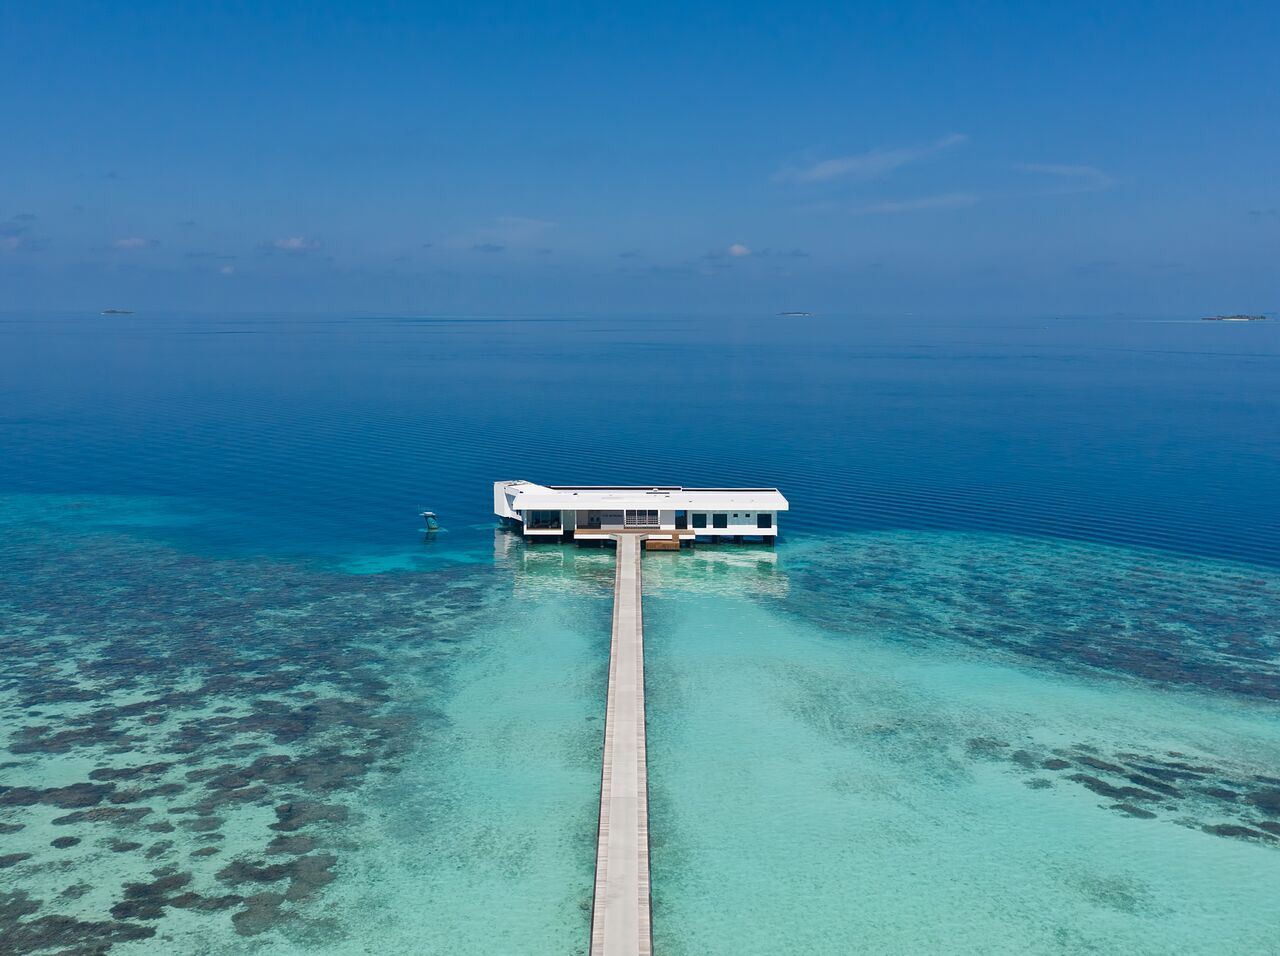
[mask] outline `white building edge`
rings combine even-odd
[[[778,533],[778,514],[789,509],[787,499],[775,488],[687,488],[675,486],[544,486],[521,480],[494,482],[494,511],[497,516],[514,525],[528,538],[600,539],[621,532],[646,533],[651,547],[664,540],[677,548],[680,543],[724,537],[739,539],[753,536],[772,544]]]

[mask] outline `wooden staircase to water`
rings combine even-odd
[[[680,537],[676,534],[651,533],[645,540],[644,544],[645,550],[658,551],[676,551],[680,550],[681,544]]]

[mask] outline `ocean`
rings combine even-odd
[[[654,942],[659,954],[898,953],[1254,953],[1274,951],[1280,852],[1280,334],[1273,322],[1227,325],[1167,317],[779,316],[491,317],[9,314],[0,317],[0,951],[47,952],[570,954],[587,953],[613,571],[610,551],[523,543],[493,521],[492,481],[778,486],[790,500],[777,547],[716,545],[644,557]],[[421,509],[438,512],[441,532],[421,534]]]

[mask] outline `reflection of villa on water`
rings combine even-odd
[[[777,514],[788,509],[788,502],[776,488],[685,488],[677,486],[544,486],[518,480],[494,482],[494,513],[530,540],[610,541],[620,534],[638,534],[648,550],[675,550],[698,541],[755,539],[772,545],[777,537]]]
[[[789,588],[788,578],[778,553],[772,548],[730,549],[701,548],[670,555],[670,560],[657,560],[666,556],[653,553],[645,564],[646,590],[656,595],[665,591],[740,594],[746,592],[777,597],[785,596]],[[611,551],[596,548],[560,547],[524,547],[522,538],[507,529],[494,529],[494,556],[496,565],[514,570],[515,594],[525,598],[563,593],[598,594],[612,589],[614,578],[614,557]]]

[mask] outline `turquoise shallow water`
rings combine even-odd
[[[1133,605],[1148,603],[1144,634],[1168,619],[1217,652],[1222,608],[1198,599],[1248,584],[1251,612],[1272,625],[1280,618],[1280,579],[1257,569],[1010,537],[882,534],[822,540],[782,553],[759,587],[727,580],[715,563],[650,555],[646,604],[655,944],[664,953],[851,952],[1266,952],[1275,946],[1275,900],[1280,897],[1280,721],[1272,704],[1153,684],[1117,669],[1051,667],[1013,642],[1051,640],[1066,623],[1050,594],[1041,594],[1017,615],[995,614],[960,577],[968,560],[982,564],[986,588],[1008,600],[1034,576],[1047,577],[1060,597],[1088,586],[1092,628],[1104,617],[1132,626]],[[789,612],[819,576],[829,600],[817,622]],[[890,566],[901,584],[891,595],[866,593],[866,578]],[[1161,588],[1139,588],[1123,573],[1137,564],[1162,578]],[[1006,554],[1003,566],[982,556]]]
[[[327,902],[347,938],[333,950],[378,953],[405,949],[456,954],[506,952],[585,953],[594,862],[598,782],[603,724],[599,704],[606,671],[610,600],[608,554],[579,556],[575,575],[563,580],[564,568],[514,567],[515,579],[495,603],[494,613],[470,633],[447,669],[448,691],[428,705],[430,688],[421,688],[423,706],[440,706],[442,727],[424,737],[393,782],[356,797],[365,801],[363,826],[349,835],[357,847],[347,865],[348,879],[338,884]]]
[[[528,549],[492,525],[492,480],[779,485],[792,501],[778,548],[714,546],[645,558],[655,932],[661,953],[1272,952],[1280,852],[1280,529],[1278,326],[1130,320],[820,317],[780,329],[770,318],[534,319],[161,316],[0,316],[0,952],[565,954],[586,949],[608,638],[611,555],[553,545]],[[590,370],[644,368],[634,384],[606,388]],[[417,530],[419,507],[440,511],[445,530],[424,540]]]

